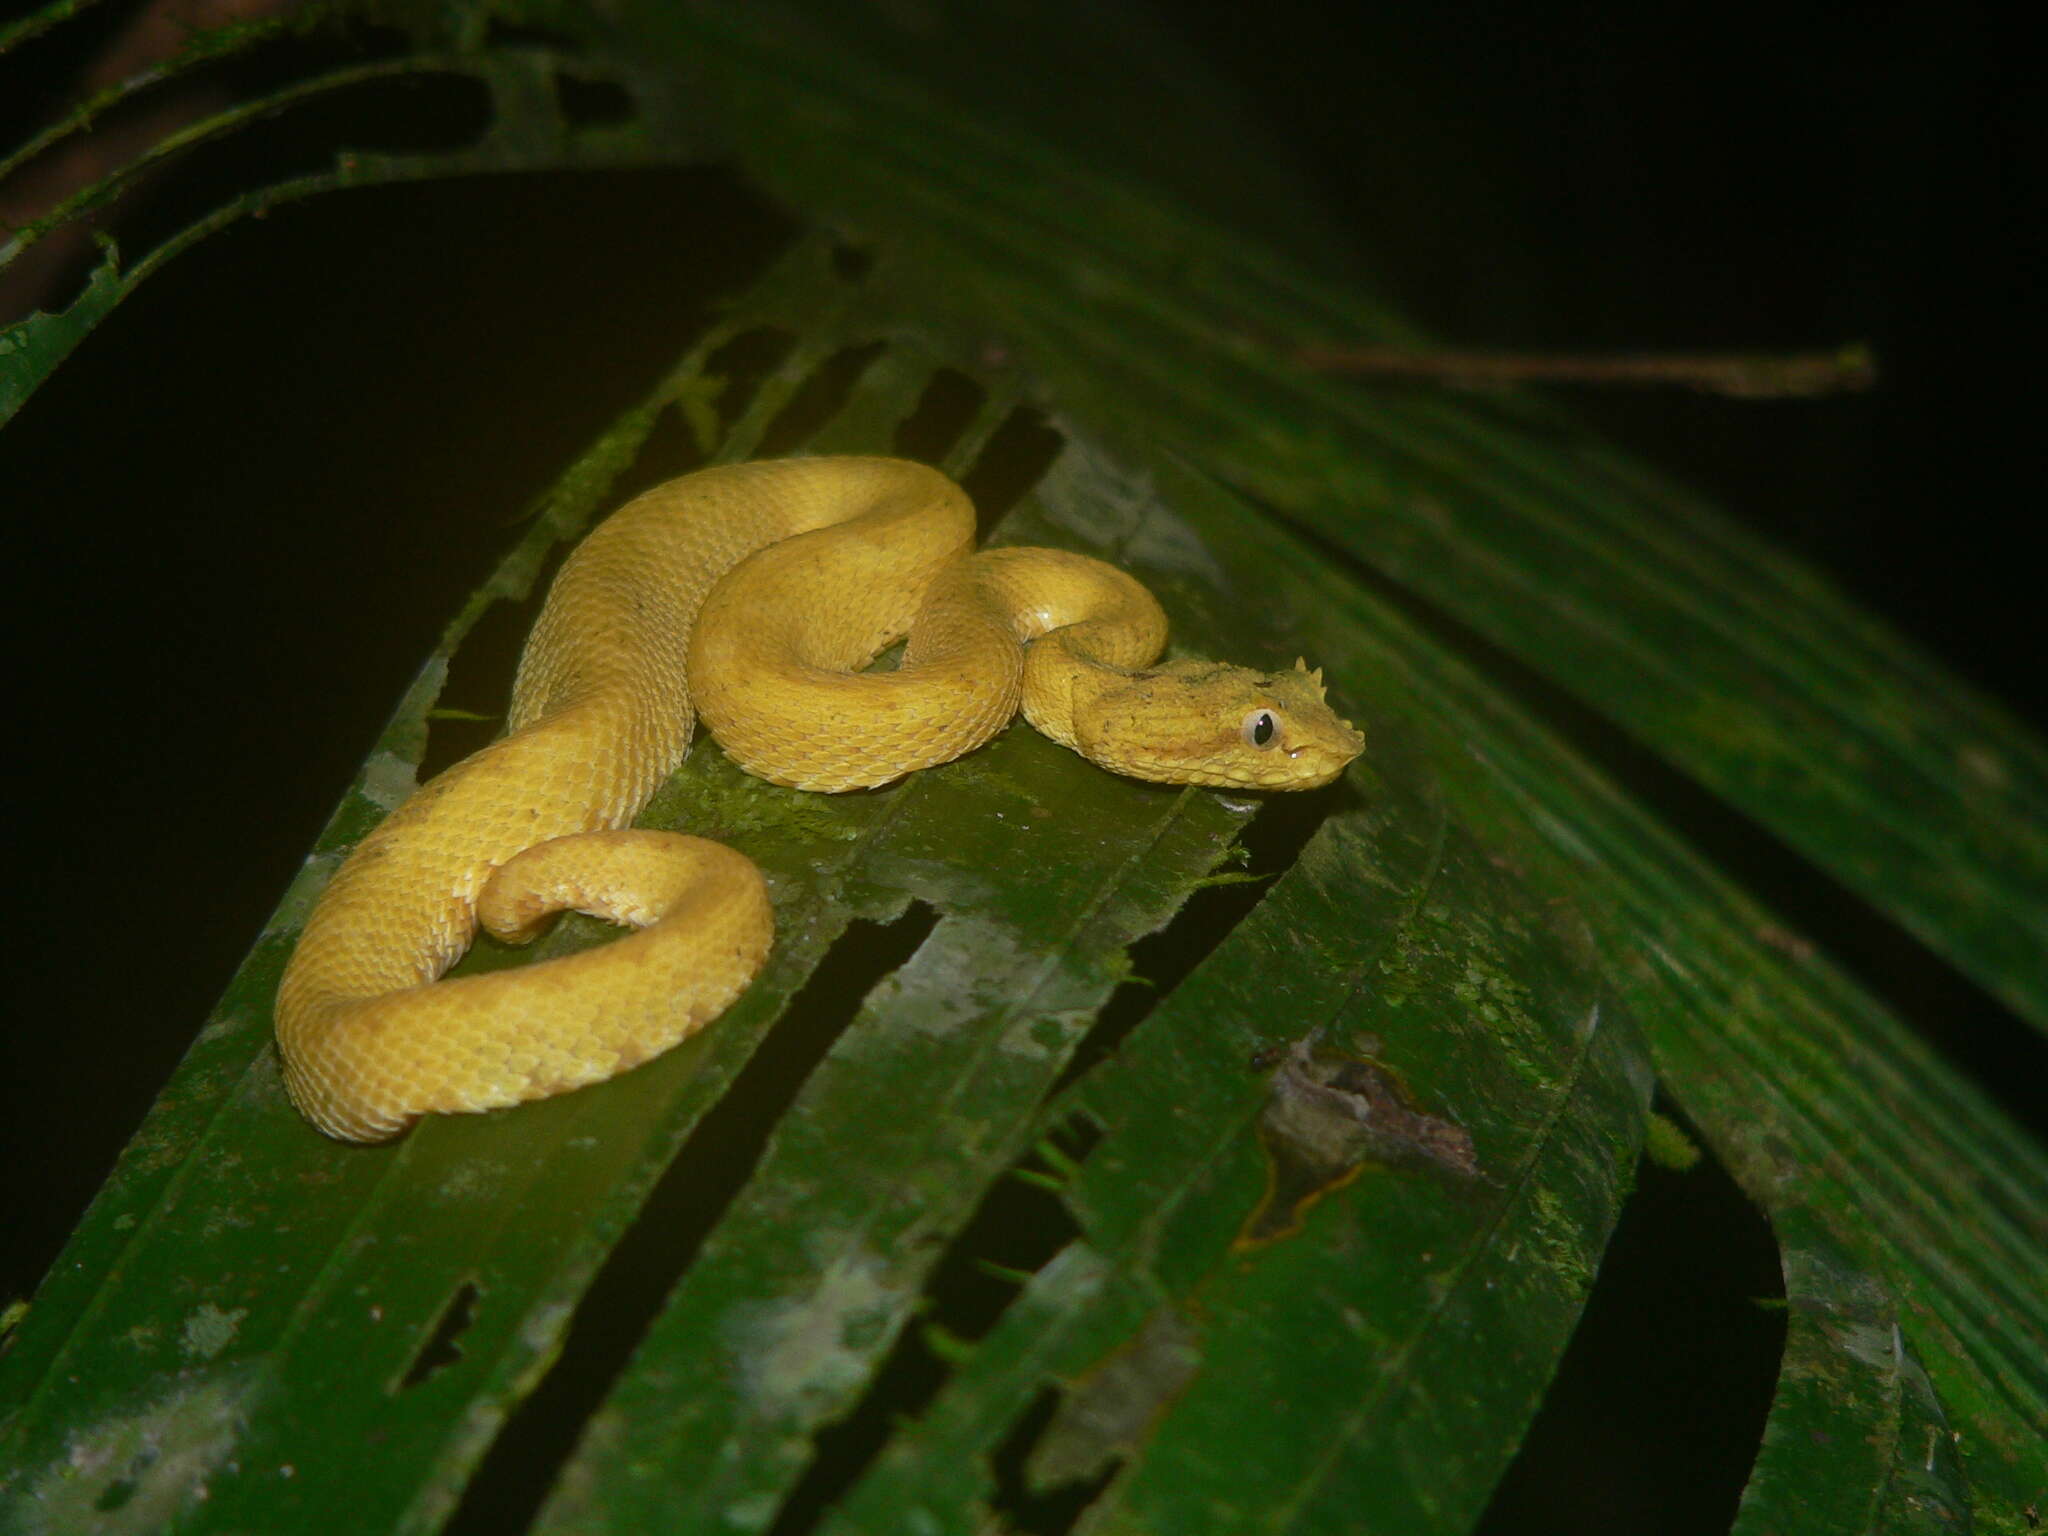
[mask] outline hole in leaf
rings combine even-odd
[[[771,1530],[771,1536],[797,1536],[811,1529],[879,1455],[900,1423],[923,1412],[956,1369],[947,1357],[986,1337],[1027,1278],[1082,1234],[1052,1186],[1061,1181],[1058,1169],[1083,1160],[1100,1135],[1091,1124],[1073,1117],[1048,1134],[1041,1146],[992,1186],[935,1267],[925,1293],[929,1303],[921,1324],[905,1328],[857,1406],[843,1419],[817,1434],[811,1466],[795,1486]]]
[[[978,535],[984,540],[996,523],[1042,479],[1065,445],[1064,436],[1049,424],[1042,411],[1020,406],[1005,417],[968,471],[959,479],[977,507]]]
[[[796,344],[796,337],[785,329],[754,326],[729,338],[712,350],[693,380],[684,382],[685,391],[702,391],[696,399],[710,403],[710,421],[702,420],[703,405],[681,398],[660,413],[642,443],[631,466],[618,478],[607,501],[606,514],[655,486],[703,467],[711,448],[726,438],[753,402],[764,382],[781,366]]]
[[[412,1389],[462,1359],[459,1341],[474,1322],[476,1305],[482,1293],[474,1282],[463,1282],[443,1311],[434,1329],[409,1366],[400,1383],[400,1390]]]
[[[764,382],[781,366],[796,344],[796,337],[785,329],[763,326],[740,331],[714,347],[692,379],[685,380],[679,394],[654,420],[628,468],[615,480],[599,516],[604,516],[653,487],[704,467],[716,444],[723,441],[752,404]]]
[[[935,464],[941,461],[966,432],[987,400],[987,392],[966,375],[951,368],[941,368],[933,373],[913,412],[899,424],[893,442],[894,451],[905,458]]]
[[[1521,1450],[1503,1478],[1478,1529],[1482,1536],[1562,1536],[1594,1531],[1655,1531],[1676,1536],[1727,1532],[1761,1441],[1784,1347],[1783,1287],[1780,1254],[1768,1225],[1721,1165],[1708,1156],[1687,1172],[1672,1172],[1646,1159],[1605,1254],[1590,1299]]]
[[[1110,1484],[1122,1466],[1122,1457],[1112,1457],[1106,1467],[1089,1478],[1044,1491],[1032,1491],[1025,1468],[1034,1448],[1041,1443],[1063,1399],[1059,1391],[1049,1387],[1040,1393],[989,1458],[996,1484],[993,1508],[1006,1522],[1002,1529],[1024,1536],[1064,1536]]]
[[[1082,1234],[1058,1193],[1074,1167],[1087,1158],[1102,1134],[1093,1123],[1074,1115],[1049,1131],[1035,1150],[989,1190],[935,1269],[927,1291],[932,1303],[926,1319],[953,1340],[972,1344],[986,1337],[1015,1297],[1018,1287]]]
[[[998,1488],[993,1505],[1017,1530],[1051,1536],[1067,1531],[1102,1494],[1132,1454],[1148,1440],[1156,1423],[1187,1388],[1201,1364],[1200,1337],[1191,1318],[1169,1302],[1157,1306],[1135,1334],[1073,1379],[1039,1398],[990,1457]]]
[[[497,738],[505,726],[512,680],[527,633],[537,616],[548,585],[567,550],[557,550],[545,575],[524,602],[496,601],[487,608],[450,658],[448,674],[429,719],[427,743],[416,774],[422,785]]]
[[[1204,958],[1214,951],[1262,900],[1272,881],[1294,865],[1303,849],[1328,817],[1348,803],[1355,793],[1342,780],[1310,792],[1269,795],[1238,837],[1245,861],[1237,870],[1221,869],[1218,876],[1244,876],[1197,890],[1163,928],[1135,942],[1129,950],[1130,977],[1112,994],[1077,1047],[1049,1098],[1060,1093],[1110,1056]]]
[[[512,22],[494,17],[486,23],[485,34],[493,50],[508,51],[522,48],[573,54],[581,48],[581,41],[569,32],[530,21]]]
[[[718,347],[706,361],[701,374],[706,380],[723,382],[717,393],[715,408],[720,438],[727,437],[753,402],[764,382],[781,366],[796,346],[796,335],[780,328],[763,326],[743,331]]]
[[[875,256],[871,248],[835,240],[830,251],[831,267],[836,276],[849,283],[859,283],[874,266]]]
[[[845,407],[861,377],[887,347],[883,341],[840,350],[824,361],[804,382],[766,427],[751,457],[772,458],[789,454],[807,442]]]
[[[915,901],[890,923],[855,919],[801,988],[777,1026],[690,1135],[627,1232],[609,1254],[575,1313],[557,1362],[506,1425],[485,1457],[447,1530],[474,1536],[528,1528],[584,1425],[602,1402],[675,1283],[751,1176],[770,1137],[809,1076],[854,1018],[868,992],[915,954],[937,923],[937,911]]]
[[[564,121],[573,128],[604,127],[630,122],[636,114],[631,94],[615,81],[604,79],[586,79],[558,69],[554,77],[557,102]]]

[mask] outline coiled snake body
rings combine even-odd
[[[1022,710],[1036,728],[1116,772],[1165,781],[1280,790],[1328,783],[1363,746],[1323,701],[1319,676],[1302,668],[1269,676],[1195,660],[1153,667],[1167,628],[1157,602],[1133,577],[1093,559],[1050,549],[972,550],[974,511],[955,483],[922,465],[881,457],[770,461],[708,470],[656,487],[613,514],[565,562],[521,657],[507,736],[424,785],[354,849],[311,913],[279,987],[275,1026],[290,1097],[321,1131],[351,1141],[385,1140],[423,1113],[485,1110],[561,1092],[615,1075],[674,1045],[729,1006],[765,959],[774,929],[760,872],[736,850],[682,834],[625,829],[686,752],[697,712],[741,767],[777,783],[824,792],[873,787],[978,748]],[[641,930],[613,944],[524,969],[439,981],[482,926],[516,942],[571,907]],[[907,633],[899,671],[859,670]]]

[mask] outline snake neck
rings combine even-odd
[[[1089,727],[1101,714],[1105,697],[1126,688],[1136,672],[1103,659],[1090,643],[1089,625],[1079,624],[1055,630],[1032,641],[1025,650],[1022,711],[1031,725],[1051,740],[1094,761],[1103,762],[1094,749],[1097,732]]]

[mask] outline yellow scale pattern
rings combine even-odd
[[[565,562],[529,639],[515,683],[508,735],[424,785],[354,850],[313,909],[280,985],[275,1027],[291,1099],[322,1132],[351,1142],[388,1139],[423,1114],[498,1108],[604,1080],[669,1048],[721,1013],[745,988],[773,944],[773,915],[759,870],[732,848],[675,833],[623,830],[685,755],[698,713],[740,766],[776,783],[827,793],[876,786],[981,747],[1022,709],[1034,727],[1118,773],[1257,790],[1327,784],[1364,746],[1324,701],[1320,675],[1181,661],[1150,669],[1165,642],[1166,618],[1144,586],[1110,565],[1059,550],[1005,549],[973,554],[974,513],[964,491],[936,470],[898,459],[851,457],[772,461],[705,470],[650,490],[607,518]],[[640,929],[613,945],[513,971],[441,981],[482,926],[516,943],[570,908]],[[862,672],[878,653],[909,635],[899,671]]]

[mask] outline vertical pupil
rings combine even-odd
[[[1252,735],[1254,746],[1264,747],[1270,743],[1276,730],[1271,714],[1261,712],[1254,721]]]

